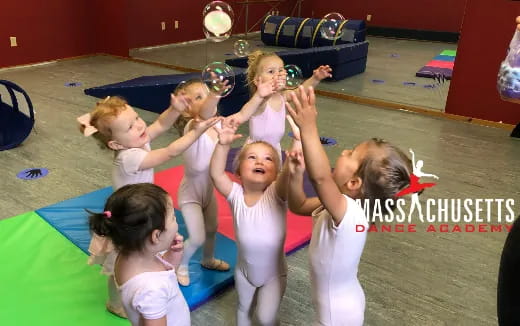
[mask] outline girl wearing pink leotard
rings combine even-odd
[[[262,82],[268,80],[276,80],[276,92],[265,98],[263,102],[253,116],[249,120],[249,136],[245,143],[250,143],[256,141],[265,141],[273,146],[281,158],[281,151],[280,142],[285,132],[285,118],[286,114],[285,103],[287,99],[286,80],[287,73],[284,68],[284,63],[280,57],[274,53],[265,53],[261,51],[255,51],[250,55],[248,60],[247,79],[249,87],[252,93],[256,92],[257,85]],[[315,69],[312,76],[302,84],[306,87],[314,87],[318,85],[321,80],[331,76],[332,69],[328,65],[322,66]]]
[[[287,193],[288,171],[285,166],[279,173],[280,159],[274,148],[268,143],[261,141],[246,144],[237,156],[235,173],[240,179],[241,185],[232,181],[225,172],[226,159],[232,142],[241,136],[235,134],[236,126],[230,118],[223,121],[223,128],[219,130],[219,140],[212,157],[210,168],[211,177],[217,190],[226,197],[232,209],[234,226],[238,251],[238,257],[235,272],[235,286],[238,293],[237,326],[252,325],[251,316],[255,313],[260,325],[276,325],[279,306],[285,290],[287,278],[287,267],[283,250],[286,234]],[[252,304],[256,294],[256,307]]]

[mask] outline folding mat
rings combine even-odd
[[[433,78],[437,75],[443,75],[447,79],[451,79],[452,75],[455,58],[456,54],[456,50],[443,50],[440,54],[436,56],[416,73],[417,78],[418,77]]]

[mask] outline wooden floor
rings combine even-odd
[[[92,139],[85,138],[77,131],[75,118],[90,109],[96,100],[83,94],[83,89],[146,75],[175,73],[168,69],[104,56],[97,56],[36,67],[0,70],[0,78],[16,82],[29,93],[36,110],[36,128],[21,147],[0,153],[2,189],[0,218],[7,218],[110,185],[111,152],[100,149]],[[506,233],[427,233],[424,225],[418,225],[416,233],[370,233],[359,269],[359,277],[366,294],[365,325],[496,325],[496,282],[500,254]],[[325,148],[333,164],[340,151],[371,137],[381,137],[393,142],[405,150],[413,148],[418,158],[424,161],[424,171],[440,176],[437,185],[420,196],[423,203],[429,198],[516,198],[515,214],[520,213],[520,142],[508,137],[508,131],[399,111],[387,110],[320,97],[318,122],[322,136],[335,138],[339,145]],[[280,311],[282,325],[310,325],[313,318],[306,247],[288,258],[289,267],[288,286]],[[192,313],[193,325],[233,325],[236,297],[235,291],[231,288]],[[49,175],[39,180],[25,181],[16,178],[16,172],[29,167],[49,168]],[[178,136],[173,132],[168,132],[153,143],[154,148],[163,146]],[[147,123],[156,119],[156,114],[138,110]],[[180,160],[175,159],[156,170],[180,164]],[[81,82],[82,87],[64,87],[70,81]],[[392,80],[400,81],[400,75]],[[491,215],[496,221],[496,212]]]

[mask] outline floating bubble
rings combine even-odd
[[[234,14],[230,5],[222,1],[213,1],[205,6],[203,10],[203,30],[207,39],[216,42],[224,41],[230,37],[234,20]]]
[[[286,72],[286,83],[285,88],[288,89],[295,89],[300,85],[302,84],[303,80],[303,75],[301,70],[298,66],[288,64],[290,65],[285,65],[284,68]]]
[[[224,97],[230,94],[234,88],[235,82],[235,76],[234,72],[232,68],[226,64],[221,62],[213,62],[204,67],[201,77],[203,81],[208,87],[210,91],[220,97]]]
[[[325,15],[323,18],[325,21],[321,24],[320,31],[322,37],[328,40],[336,40],[342,37],[343,31],[340,26],[345,19],[341,14],[334,12]]]
[[[249,55],[250,51],[250,47],[249,43],[245,40],[239,39],[234,44],[234,52],[236,56],[240,57],[244,57]]]

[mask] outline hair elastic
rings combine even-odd
[[[111,211],[104,211],[103,213],[106,217],[107,218],[111,218],[112,216],[112,215]]]

